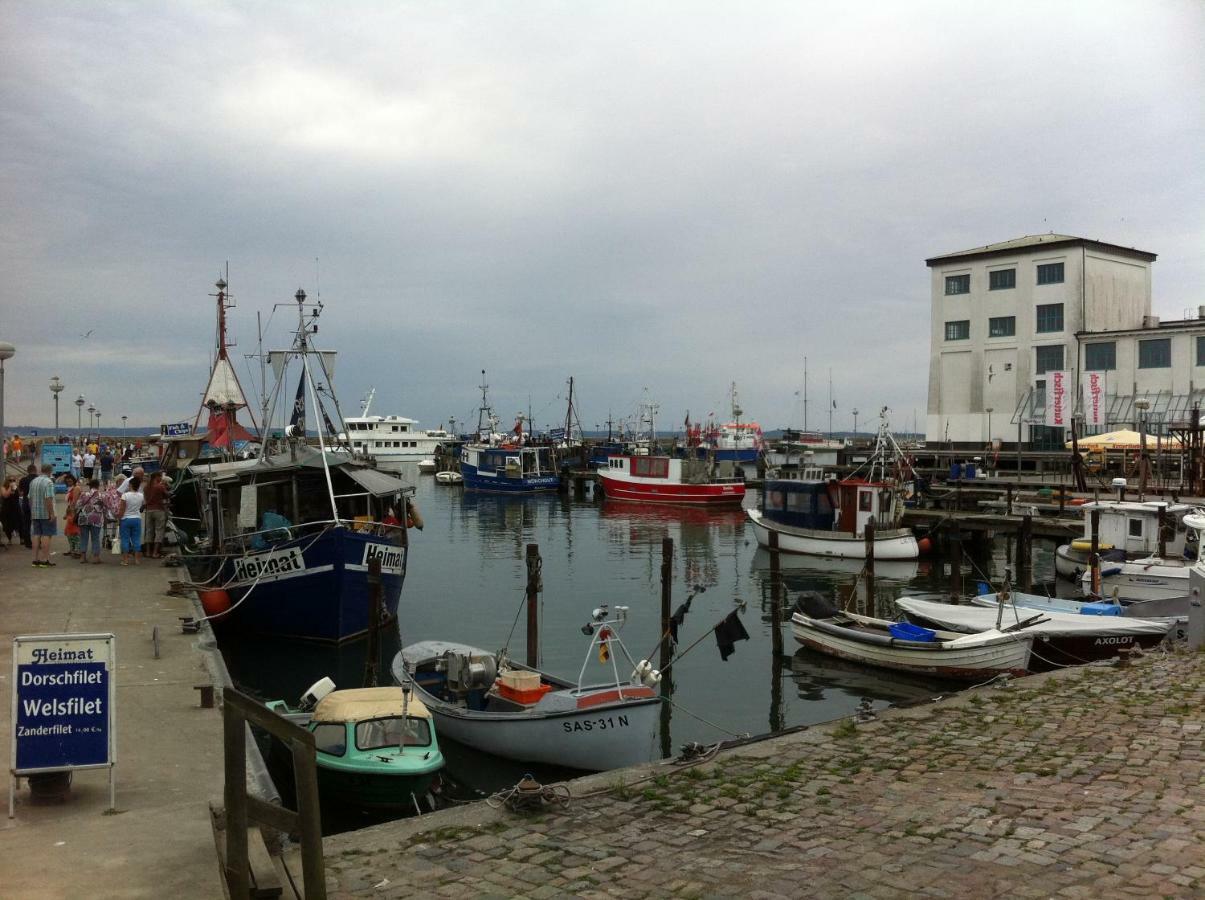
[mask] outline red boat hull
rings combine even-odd
[[[722,506],[741,506],[746,490],[744,483],[700,484],[682,484],[664,483],[652,484],[626,481],[607,477],[606,472],[600,472],[600,483],[607,499],[634,502],[646,502],[687,505]]]

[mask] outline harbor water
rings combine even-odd
[[[585,663],[585,683],[612,678],[612,662],[601,663],[581,630],[597,606],[629,607],[621,638],[633,657],[658,663],[663,538],[674,541],[672,608],[695,595],[679,634],[679,651],[656,745],[649,748],[650,758],[676,755],[686,742],[712,743],[744,734],[756,735],[848,716],[867,703],[874,707],[921,701],[957,689],[949,684],[845,663],[799,647],[789,632],[790,606],[801,591],[819,591],[838,605],[863,611],[868,608],[862,562],[782,555],[776,564],[757,543],[743,512],[606,502],[554,493],[523,498],[489,496],[438,484],[410,466],[402,476],[415,485],[425,529],[412,532],[410,561],[396,625],[386,629],[377,668],[381,684],[391,683],[390,663],[400,644],[429,639],[458,641],[492,651],[505,647],[520,662],[525,658],[526,546],[538,544],[544,588],[540,597],[540,668],[576,682]],[[295,700],[313,682],[328,674],[341,687],[360,687],[365,677],[365,641],[339,647],[250,639],[223,642],[222,650],[235,684],[258,698]],[[448,760],[446,798],[473,799],[510,786],[529,770],[543,781],[573,775],[487,757],[440,737]],[[948,590],[948,568],[939,560],[876,564],[873,599],[876,612],[894,618],[892,599],[903,594]],[[1008,550],[1002,538],[978,557],[964,554],[964,584],[969,593],[981,577],[1001,578]],[[750,636],[723,662],[711,629],[735,609]],[[615,653],[620,676],[626,679],[631,664]],[[1049,561],[1039,550],[1035,563],[1039,570]],[[752,490],[744,503],[754,506],[759,498]],[[783,624],[774,628],[776,603]],[[331,830],[352,827],[341,820]]]

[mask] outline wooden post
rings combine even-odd
[[[527,612],[526,622],[527,626],[527,643],[526,664],[531,667],[538,667],[539,648],[538,594],[542,588],[540,572],[542,565],[537,543],[526,544],[526,559],[527,581],[526,590]]]
[[[1032,591],[1032,517],[1028,513],[1022,519],[1018,550],[1018,558],[1021,562],[1019,573],[1019,584],[1021,589],[1027,592]]]
[[[1059,499],[1059,514],[1061,518],[1065,513],[1066,490],[1067,490],[1065,477],[1064,473],[1060,472]]]
[[[963,594],[962,577],[962,547],[959,526],[955,524],[948,535],[950,564],[950,591],[951,597],[955,602],[960,602]]]
[[[1011,516],[1013,512],[1013,486],[1011,482],[1007,485],[1006,500],[1006,515]]]
[[[1090,586],[1093,594],[1098,594],[1100,586],[1099,533],[1100,515],[1100,508],[1093,508],[1090,513],[1090,558],[1089,563],[1091,571]]]
[[[1168,531],[1166,516],[1166,503],[1159,506],[1158,515],[1158,556],[1162,559],[1166,558],[1167,531]]]
[[[869,616],[875,616],[875,521],[872,516],[866,523],[864,532],[865,544],[865,591],[866,607],[865,614]]]
[[[672,588],[674,543],[672,538],[664,537],[662,543],[661,588],[661,631],[662,639],[660,649],[660,668],[665,669],[671,661],[673,651],[668,633],[670,625]]]
[[[314,748],[295,743],[292,753],[294,767],[297,804],[300,815],[299,830],[303,850],[302,857],[303,875],[307,898],[316,895],[316,888],[322,891],[321,897],[325,897],[324,859],[323,855],[316,759]]]
[[[782,611],[782,586],[780,554],[776,552],[770,552],[770,564],[771,580],[770,589],[771,599],[772,651],[774,658],[774,666],[773,670],[777,676],[778,666],[777,659],[783,655],[783,644],[781,623]],[[771,530],[770,535],[772,548],[777,549],[777,533]],[[781,680],[776,677],[772,685],[772,697],[774,684]]]
[[[368,565],[367,580],[369,591],[369,615],[367,641],[363,683],[363,687],[376,687],[379,683],[380,635],[382,612],[381,564],[379,557],[369,559]]]
[[[225,874],[232,898],[244,898],[250,895],[249,857],[247,827],[248,821],[246,779],[246,724],[232,703],[223,702],[224,765],[225,769],[224,800],[226,823]]]

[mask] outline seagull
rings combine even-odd
[[[93,332],[94,334],[95,329],[90,329],[90,330],[83,334],[81,336],[82,339],[87,339]]]

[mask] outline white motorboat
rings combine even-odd
[[[930,630],[911,625],[836,610],[824,597],[814,593],[806,593],[801,596],[792,617],[792,633],[799,643],[819,652],[869,665],[917,674],[966,681],[982,681],[1001,674],[1022,675],[1028,671],[1034,635],[1013,633],[993,628],[974,634]]]
[[[1189,600],[1187,596],[1182,597],[1130,602],[1081,600],[1017,592],[1012,592],[1006,604],[1014,607],[1041,612],[1051,612],[1075,615],[1103,615],[1119,616],[1126,619],[1141,619],[1166,624],[1170,630],[1168,635],[1175,640],[1184,640],[1187,635]],[[970,602],[976,606],[995,610],[999,603],[998,596],[994,593],[973,596]]]
[[[1201,533],[1205,531],[1205,511],[1199,511],[1183,516],[1184,527],[1195,535],[1186,539],[1186,544],[1196,548],[1193,558],[1161,557],[1153,555],[1137,559],[1102,564],[1099,574],[1099,585],[1094,585],[1092,569],[1085,571],[1081,577],[1081,590],[1084,595],[1134,601],[1165,600],[1187,596],[1189,592],[1189,574],[1193,567],[1202,564],[1199,555],[1201,544]]]
[[[436,460],[429,458],[421,459],[417,464],[417,468],[420,473],[429,474],[435,472],[437,465]]]
[[[485,752],[521,762],[541,763],[588,771],[601,771],[650,761],[657,756],[656,740],[660,716],[660,697],[652,688],[661,677],[644,662],[635,663],[619,639],[618,630],[627,614],[625,607],[616,607],[614,617],[602,606],[586,626],[592,638],[576,683],[468,645],[438,641],[424,641],[404,647],[393,661],[393,677],[399,684],[412,683],[418,696],[435,717],[440,734]],[[586,669],[595,658],[606,656],[612,679],[594,684],[584,683]],[[631,677],[625,681],[619,674],[619,664],[634,668]]]
[[[450,485],[463,484],[463,476],[457,471],[448,470],[435,473],[435,480],[437,484]]]
[[[1013,626],[1016,632],[1033,635],[1037,638],[1031,655],[1031,667],[1034,671],[1063,667],[1115,656],[1119,650],[1137,646],[1147,648],[1157,645],[1167,637],[1171,623],[1121,617],[1117,615],[1089,615],[1051,610],[1035,610],[1005,602],[994,609],[976,605],[957,605],[903,596],[895,601],[897,607],[906,614],[909,620],[918,624],[961,633],[980,633],[1004,626]]]
[[[1186,504],[1171,504],[1161,501],[1140,502],[1132,501],[1096,501],[1083,504],[1084,536],[1056,548],[1055,565],[1057,575],[1077,583],[1090,565],[1091,543],[1091,513],[1099,511],[1098,551],[1106,564],[1148,557],[1157,554],[1159,549],[1159,528],[1161,513],[1170,528],[1165,541],[1165,555],[1170,558],[1180,558],[1186,555],[1195,556],[1195,548],[1191,544],[1197,534],[1183,525],[1183,518],[1195,508]]]

